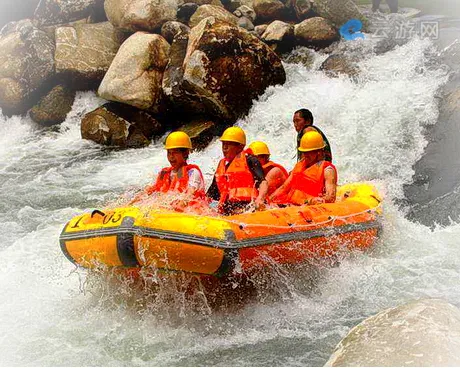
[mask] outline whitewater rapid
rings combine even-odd
[[[423,133],[425,127],[436,123],[438,118],[437,93],[447,79],[446,69],[435,62],[436,52],[431,41],[414,39],[405,45],[382,55],[373,55],[370,40],[356,41],[363,58],[358,64],[362,72],[356,82],[345,77],[331,78],[317,70],[327,56],[316,53],[312,71],[299,64],[286,64],[287,82],[282,86],[270,87],[239,125],[245,129],[249,140],[263,140],[270,146],[273,159],[290,168],[294,166],[295,134],[292,124],[292,112],[303,107],[311,109],[318,125],[329,137],[341,183],[353,181],[372,181],[385,196],[382,238],[371,252],[349,254],[337,268],[324,267],[314,278],[303,272],[294,280],[279,272],[279,299],[257,299],[238,309],[211,311],[204,301],[202,307],[190,308],[180,293],[173,295],[171,303],[133,292],[130,285],[89,277],[84,270],[77,270],[61,253],[58,238],[64,224],[73,216],[85,210],[102,207],[125,193],[130,193],[151,182],[167,160],[160,140],[143,149],[121,150],[108,149],[81,139],[79,123],[82,115],[105,102],[89,92],[79,93],[68,119],[58,128],[40,129],[28,118],[0,118],[0,336],[0,365],[118,365],[208,365],[280,365],[324,365],[336,345],[352,326],[380,310],[418,297],[438,297],[460,307],[459,262],[458,241],[460,228],[457,224],[433,230],[407,220],[397,204],[403,197],[403,185],[411,183],[414,163],[422,156],[426,142]],[[190,162],[201,165],[208,185],[221,154],[219,141],[215,141],[204,151],[192,154]]]

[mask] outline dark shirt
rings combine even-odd
[[[261,182],[265,180],[265,177],[263,169],[259,161],[256,156],[250,155],[246,155],[247,164],[253,176],[256,187],[257,189]],[[220,193],[217,185],[216,178],[214,175],[213,181],[207,192],[207,196],[212,199],[217,201],[220,200]],[[228,167],[229,163],[225,166]]]
[[[299,148],[301,139],[305,132],[305,129],[312,127],[313,128],[319,133],[320,133],[326,145],[324,149],[325,155],[325,160],[329,162],[332,162],[332,153],[331,149],[330,144],[325,134],[317,127],[313,125],[308,125],[310,126],[307,126],[298,133],[297,138],[297,148]],[[300,151],[297,151],[297,161],[300,161],[301,153]]]

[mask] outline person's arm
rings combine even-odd
[[[308,204],[312,205],[324,203],[334,203],[336,199],[337,176],[335,170],[330,167],[325,170],[324,174],[325,186],[325,194],[321,197],[314,197],[309,200]]]
[[[268,192],[268,182],[266,181],[262,166],[259,161],[254,155],[249,155],[245,158],[247,159],[248,166],[253,176],[256,187],[258,190],[258,195],[254,202],[256,209],[260,209],[264,207],[264,202]]]

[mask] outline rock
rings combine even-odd
[[[18,0],[2,0],[0,3],[0,29],[6,24],[13,21],[17,21],[23,19],[28,19],[32,18],[35,10],[40,0],[20,0],[20,7],[18,4]]]
[[[161,102],[162,93],[161,88],[163,73],[169,59],[169,51],[170,47],[167,41],[160,35],[137,32],[131,36],[124,42],[113,61],[99,88],[98,93],[101,97],[107,100],[124,103],[142,109],[158,112],[158,108]]]
[[[313,0],[293,0],[292,3],[293,10],[295,11],[295,14],[299,21],[301,21],[313,16]]]
[[[307,19],[298,24],[295,25],[294,30],[295,38],[298,45],[319,48],[326,47],[340,39],[339,33],[328,20],[320,17],[315,17],[313,18]]]
[[[239,18],[238,19],[238,26],[249,31],[253,31],[255,27],[254,26],[251,20],[246,17],[241,17]]]
[[[359,72],[359,68],[354,64],[352,60],[343,55],[338,54],[332,55],[327,58],[323,63],[319,69],[325,71],[328,76],[332,77],[336,77],[340,74],[344,74],[352,77],[356,76]]]
[[[177,10],[178,10],[177,0],[157,0],[153,1],[147,0],[106,0],[104,5],[108,20],[116,27],[130,32],[143,31],[157,31],[165,22],[176,19]]]
[[[193,3],[185,3],[179,7],[177,14],[177,18],[180,22],[187,23],[188,23],[191,17],[199,7],[197,4]]]
[[[175,39],[171,48],[171,57],[163,79],[163,91],[175,106],[180,106],[185,113],[197,114],[202,113],[206,116],[215,116],[231,123],[248,112],[253,100],[263,93],[268,86],[284,83],[286,78],[285,71],[279,58],[269,47],[247,31],[223,21],[211,17],[204,20],[190,31],[188,43],[186,37],[180,36]]]
[[[294,26],[281,21],[277,20],[268,25],[265,31],[261,37],[263,41],[270,45],[274,45],[276,50],[280,52],[290,51],[294,46]]]
[[[238,18],[223,8],[211,5],[201,5],[197,10],[190,19],[189,23],[190,29],[196,26],[204,19],[210,17],[230,23],[234,25],[238,25]]]
[[[163,25],[161,29],[161,35],[165,38],[168,43],[172,43],[173,40],[176,35],[181,32],[188,33],[190,32],[190,28],[184,24],[176,21],[169,21],[164,24]]]
[[[103,12],[104,0],[68,0],[64,1],[60,0],[41,0],[35,11],[34,18],[34,23],[39,27],[72,22],[81,19],[90,17],[92,15]]]
[[[383,367],[400,366],[460,366],[460,358],[460,310],[447,302],[439,299],[426,299],[411,302],[407,304],[385,310],[367,319],[352,329],[349,333],[338,345],[325,366],[379,366]]]
[[[47,94],[29,111],[31,118],[37,123],[45,126],[49,126],[62,123],[66,118],[67,114],[71,111],[75,97],[75,92],[64,85],[57,85]]]
[[[225,8],[227,10],[232,13],[234,13],[238,8],[242,6],[242,4],[241,0],[222,0],[223,5]]]
[[[123,40],[123,35],[118,31],[108,22],[94,24],[78,24],[72,27],[61,27],[56,29],[56,51],[55,56],[56,68],[56,72],[65,77],[70,79],[77,84],[76,87],[81,89],[90,88],[97,88],[100,82],[109,68]]]
[[[10,23],[3,28],[0,34],[0,107],[4,114],[8,115],[25,113],[38,99],[42,93],[50,88],[55,70],[54,55],[55,49],[53,41],[43,32],[33,26],[31,20],[25,20],[17,22]]]
[[[312,9],[318,16],[328,19],[333,25],[339,28],[351,19],[358,19],[362,21],[365,28],[366,28],[368,24],[368,20],[361,12],[358,7],[353,0],[314,0],[313,4]]]
[[[154,135],[160,134],[163,130],[161,124],[148,113],[129,106],[112,103],[108,103],[85,115],[82,120],[81,125],[81,130],[82,138],[91,140],[97,143],[109,146],[116,146],[124,148],[134,148],[147,146]]]
[[[254,10],[251,8],[245,5],[243,5],[239,7],[232,13],[236,16],[240,18],[241,17],[245,17],[249,19],[253,22],[254,22],[256,18],[256,14]]]
[[[268,25],[269,24],[263,24],[261,25],[256,25],[254,29],[259,38],[261,38],[266,29],[267,29]]]
[[[287,10],[285,6],[281,1],[277,0],[254,0],[254,10],[257,15],[257,19],[261,22],[270,22],[274,20],[281,20],[285,18]]]
[[[297,64],[301,64],[308,69],[311,69],[313,65],[315,57],[315,55],[313,51],[305,47],[298,47],[291,52],[285,57],[284,61],[288,63]]]
[[[191,138],[192,144],[194,150],[201,150],[205,148],[214,138],[216,134],[217,126],[215,122],[209,120],[203,119],[197,119],[180,127],[178,130],[186,132]]]

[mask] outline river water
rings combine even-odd
[[[64,224],[73,216],[85,210],[99,207],[152,181],[159,169],[167,164],[161,141],[143,149],[119,151],[103,148],[80,138],[79,123],[81,116],[104,102],[89,92],[79,93],[67,121],[57,128],[42,130],[26,118],[0,118],[0,332],[0,365],[118,365],[182,365],[267,365],[324,365],[336,345],[354,325],[378,311],[416,298],[427,297],[442,298],[460,307],[460,254],[458,250],[460,227],[457,223],[432,229],[409,220],[399,205],[404,198],[404,187],[413,181],[413,166],[422,156],[427,142],[424,131],[438,121],[439,91],[447,81],[447,74],[433,41],[414,38],[404,45],[382,55],[375,55],[370,50],[373,40],[354,41],[362,54],[360,79],[353,81],[344,77],[330,78],[317,69],[326,56],[316,53],[312,71],[299,64],[286,64],[287,81],[284,86],[271,87],[254,105],[247,117],[239,122],[247,132],[249,140],[265,140],[271,148],[274,159],[292,169],[295,135],[291,120],[293,111],[302,107],[310,108],[331,142],[341,183],[353,181],[371,181],[384,193],[384,232],[371,252],[347,254],[338,267],[322,267],[312,277],[306,272],[291,274],[280,272],[276,275],[278,298],[258,297],[237,308],[211,310],[202,294],[192,307],[180,292],[161,299],[154,295],[168,287],[166,282],[149,295],[133,291],[129,283],[120,283],[76,269],[61,253],[58,238]],[[209,184],[220,154],[220,144],[216,141],[203,152],[191,154],[191,162],[201,165]]]

